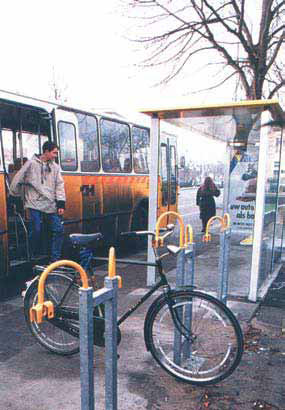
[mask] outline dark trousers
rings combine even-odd
[[[55,213],[49,214],[33,209],[29,209],[30,215],[29,240],[32,256],[38,255],[41,251],[42,237],[42,228],[45,221],[48,226],[49,230],[51,234],[51,242],[49,247],[50,251],[50,262],[53,262],[61,258],[61,253],[64,236],[64,230],[62,222],[62,217]],[[45,242],[50,238],[44,238]]]

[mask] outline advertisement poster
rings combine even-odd
[[[257,152],[249,154],[243,151],[235,150],[233,152],[230,167],[230,179],[229,202],[229,208],[232,230],[251,233],[253,229],[255,213],[256,188],[257,182]]]

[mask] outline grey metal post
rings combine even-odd
[[[193,244],[191,249],[182,249],[177,257],[176,286],[176,288],[188,286],[193,286],[194,282],[194,267],[195,245]],[[185,340],[182,347],[182,336],[180,332],[175,328],[174,335],[174,361],[177,365],[181,363],[181,352],[185,358],[190,356],[190,344]],[[186,325],[191,326],[192,313],[192,309],[190,306],[184,311],[185,315],[182,319],[183,312],[181,307],[178,312],[179,317]]]
[[[218,299],[222,301],[225,304],[227,304],[228,288],[229,266],[229,259],[230,243],[231,233],[230,229],[220,233],[220,245],[219,268],[219,273],[220,275],[218,287]]]
[[[185,251],[185,259],[186,267],[184,277],[185,275],[185,281],[184,285],[187,286],[192,286],[194,285],[194,281],[195,261],[195,244],[192,244],[190,248]]]
[[[81,392],[81,410],[94,410],[94,366],[93,337],[93,289],[91,288],[85,289],[80,287],[79,294],[79,312],[80,334],[80,370]]]
[[[105,302],[105,307],[105,406],[106,410],[117,410],[117,299],[118,279],[111,279],[107,277],[105,279],[105,287],[112,290],[112,298]]]
[[[193,286],[194,284],[195,257],[195,244],[192,244],[190,248],[185,251],[185,281],[184,286]],[[186,328],[190,330],[192,326],[192,303],[188,305],[190,306],[186,306],[184,320],[184,324]],[[191,354],[191,343],[185,340],[183,344],[182,351],[183,357],[189,359]]]
[[[176,281],[176,289],[178,289],[184,286],[185,280],[185,250],[186,249],[182,248],[177,257]],[[173,355],[174,363],[179,364],[181,363],[181,356],[182,340],[182,336],[180,332],[175,328],[174,331],[174,346]],[[182,308],[178,308],[180,309],[177,309],[177,313],[181,321],[182,319]]]
[[[176,279],[176,288],[180,288],[180,287],[184,286],[185,282],[185,248],[182,248],[177,257]]]

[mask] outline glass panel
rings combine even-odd
[[[259,146],[260,133],[259,129],[260,125],[260,114],[251,114],[245,110],[243,113],[235,113],[232,118],[232,123],[233,129],[229,139],[230,155],[229,195],[229,203],[228,207],[231,219],[231,223],[232,231],[243,232],[247,235],[252,235],[254,224],[258,164]]]
[[[75,171],[77,168],[76,140],[75,131],[75,126],[71,123],[60,121],[58,124],[58,130],[60,146],[60,152],[61,166],[62,170],[67,171]]]
[[[32,158],[34,154],[39,154],[39,139],[38,135],[33,134],[29,134],[24,132],[22,134],[23,154],[24,159],[30,159]]]
[[[10,111],[6,112],[6,117],[2,119],[6,126],[13,127],[13,130],[8,128],[2,130],[2,135],[3,137],[6,167],[9,173],[19,170],[22,165],[27,159],[31,159],[34,154],[40,154],[40,147],[48,139],[48,135],[50,135],[49,121],[42,117],[40,112],[22,109],[17,111],[13,117],[14,122],[9,122],[9,118],[13,115]]]
[[[82,156],[82,160],[80,160],[81,170],[83,172],[98,172],[100,167],[99,164],[99,159],[98,136],[97,121],[95,117],[86,114],[76,113],[78,121],[79,133],[79,145],[80,153]]]
[[[268,140],[267,161],[266,177],[265,198],[265,205],[263,223],[263,233],[261,253],[261,259],[259,275],[259,288],[280,261],[282,249],[283,219],[284,212],[283,185],[284,182],[282,174],[282,168],[285,168],[284,158],[281,149],[282,145],[281,132],[280,128],[274,128],[268,129]]]
[[[137,173],[148,173],[149,171],[148,163],[149,151],[150,142],[149,139],[149,130],[144,128],[134,127],[132,128],[133,144],[133,151],[134,171]]]
[[[160,155],[161,161],[160,159],[161,164],[160,171],[161,180],[162,200],[162,205],[167,205],[168,203],[168,179],[167,160],[167,147],[165,144],[161,144],[161,150]]]
[[[276,236],[277,240],[275,242],[275,247],[276,251],[282,253],[284,249],[285,245],[285,235],[284,231],[285,223],[285,151],[284,130],[280,130],[280,169],[279,190],[279,194],[277,208],[277,217]]]
[[[6,170],[8,173],[13,172],[14,168],[13,151],[13,135],[12,131],[2,130],[2,137],[4,149],[4,157]]]
[[[131,163],[130,140],[130,134],[129,125],[105,119],[102,119],[100,123],[101,131],[102,162],[102,167],[105,172],[131,172]]]

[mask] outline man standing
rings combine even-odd
[[[60,167],[54,161],[58,154],[58,148],[55,143],[48,141],[43,144],[42,151],[42,155],[34,155],[32,159],[27,161],[14,177],[10,187],[10,191],[13,196],[19,196],[24,190],[24,208],[29,210],[30,219],[29,240],[32,257],[39,253],[41,234],[41,227],[44,217],[48,224],[52,235],[51,240],[51,246],[50,263],[60,259],[64,235],[62,220],[65,208],[65,197],[64,182],[60,171]]]

